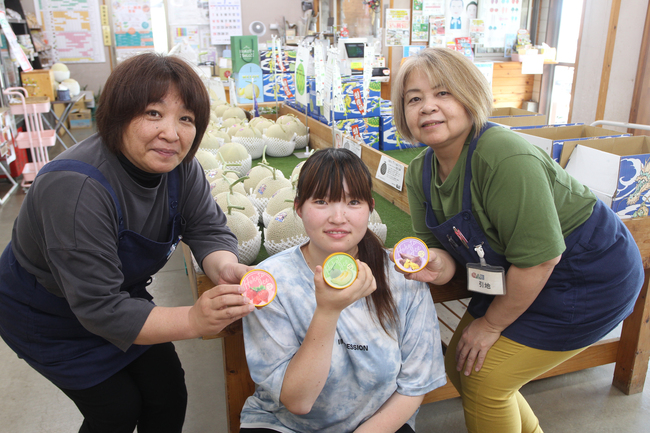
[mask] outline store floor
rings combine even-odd
[[[628,397],[611,385],[614,364],[603,366],[530,383],[521,390],[538,417],[545,432],[597,432],[636,433],[647,432],[650,424],[650,383],[646,383],[645,392]],[[78,431],[82,418],[75,406],[65,395],[21,360],[0,339],[0,431],[10,433],[73,433]],[[184,433],[223,433],[227,432],[224,376],[221,344],[220,340],[197,340],[177,341],[175,345],[185,369],[189,400]],[[163,306],[191,305],[193,301],[187,278],[182,253],[176,252],[166,267],[156,275],[150,288],[157,304]],[[417,432],[465,433],[462,409],[459,398],[422,406],[417,418]],[[25,195],[19,188],[0,209],[0,247],[4,249],[10,239],[12,226]],[[93,130],[74,130],[75,137],[80,140],[90,135]],[[0,195],[9,188],[9,182],[0,179]],[[51,158],[63,148],[59,144],[50,151]]]

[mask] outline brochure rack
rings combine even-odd
[[[25,189],[29,187],[35,178],[38,172],[49,160],[47,149],[55,144],[56,138],[55,130],[44,130],[41,113],[46,113],[50,111],[50,100],[46,97],[29,97],[26,89],[21,87],[11,87],[3,90],[4,94],[14,97],[15,103],[10,103],[10,110],[13,116],[24,115],[26,132],[19,132],[15,140],[16,146],[23,149],[30,149],[32,161],[26,164],[23,170],[23,180],[20,185]]]

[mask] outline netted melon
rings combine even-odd
[[[306,160],[304,160],[297,164],[295,168],[293,170],[291,174],[290,178],[299,177],[300,171],[303,165],[305,164]]]
[[[262,215],[262,219],[265,227],[267,227],[274,215],[283,210],[293,208],[293,205],[296,194],[295,185],[290,187],[284,187],[275,192],[269,200],[265,209]]]
[[[227,176],[229,171],[227,169],[219,179],[210,182],[210,191],[212,196],[216,198],[218,194],[232,190],[233,192],[237,192],[245,196],[245,192],[242,183],[234,183],[240,178],[235,179]],[[231,174],[237,175],[236,173],[230,172]]]
[[[245,147],[238,143],[231,143],[233,142],[225,144],[218,149],[218,153],[227,164],[241,164],[238,166],[232,168],[239,173],[240,177],[248,173],[251,167],[251,157]]]
[[[232,118],[238,118],[242,120],[247,120],[246,114],[245,114],[244,110],[238,107],[229,107],[223,112],[222,116],[221,116],[224,121],[227,119]]]
[[[204,171],[208,172],[207,171],[220,168],[222,165],[220,161],[211,153],[205,150],[198,149],[195,155],[196,158],[199,162],[204,170]]]
[[[382,243],[385,243],[387,235],[387,225],[383,224],[379,215],[374,209],[370,216],[368,224],[368,228],[373,232],[381,239]]]
[[[260,132],[255,128],[247,124],[241,126],[234,134],[232,137],[232,142],[240,143],[246,148],[252,159],[257,159],[262,157],[265,141]]]
[[[261,247],[262,241],[261,234],[257,225],[250,220],[247,216],[240,212],[232,212],[236,205],[227,205],[226,211],[227,225],[237,238],[238,242],[238,250],[239,262],[244,264],[249,265],[256,259]]]
[[[277,118],[276,123],[280,124],[282,125],[286,123],[296,121],[300,121],[299,120],[295,115],[291,114],[287,114],[281,116]]]
[[[294,134],[289,134],[282,125],[276,123],[265,130],[264,137],[266,141],[267,149],[266,154],[275,157],[284,157],[292,154],[295,149],[295,145]]]
[[[272,169],[265,158],[266,154],[266,147],[265,145],[262,155],[262,159],[263,160],[245,174],[250,178],[244,182],[244,186],[247,192],[248,193],[252,194],[251,190],[256,187],[260,180],[272,174]],[[281,170],[277,169],[276,176],[280,174],[283,178],[284,176]]]
[[[300,149],[304,148],[308,145],[309,141],[309,129],[298,119],[296,117],[294,121],[289,121],[283,124],[283,126],[288,133],[291,135],[295,134],[295,148]]]
[[[245,179],[245,177],[237,179],[230,184],[229,191],[223,192],[216,195],[215,200],[222,209],[227,209],[229,203],[232,205],[237,206],[233,210],[244,214],[256,224],[258,223],[259,219],[258,211],[250,200],[243,194],[234,190],[237,185]]]
[[[292,187],[291,182],[278,174],[277,173],[278,169],[272,169],[273,174],[262,179],[255,187],[251,196],[251,200],[259,211],[261,215],[265,210],[269,200],[274,193],[281,188],[286,187]]]
[[[210,184],[211,183],[218,179],[221,179],[224,174],[229,178],[235,180],[239,179],[238,172],[231,170],[231,168],[227,166],[223,166],[219,168],[206,171],[206,178]]]
[[[228,105],[220,105],[218,106],[217,106],[212,110],[215,115],[219,118],[222,118],[225,111],[231,107]]]
[[[234,118],[223,119],[221,123],[221,126],[227,130],[228,130],[235,125],[240,125],[246,122],[236,117],[232,117]]]
[[[210,151],[214,154],[221,145],[226,142],[222,136],[218,136],[212,131],[206,131],[202,139],[199,148]]]
[[[254,126],[262,135],[265,131],[265,130],[274,124],[274,122],[269,119],[263,118],[255,118],[257,119],[261,119],[251,125]]]
[[[272,255],[297,245],[303,244],[309,240],[302,221],[293,209],[286,209],[277,213],[269,223],[268,228],[264,228],[264,245],[269,255]]]

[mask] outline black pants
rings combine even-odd
[[[240,433],[279,433],[276,431],[271,429],[259,428],[250,429],[246,428],[242,428],[241,430],[240,428]],[[415,433],[413,429],[408,424],[404,424],[396,433]]]
[[[78,433],[133,433],[136,426],[139,433],[180,433],[184,422],[187,403],[187,394],[183,369],[172,342],[153,346],[125,368],[100,384],[84,390],[62,390],[76,405],[85,418]]]

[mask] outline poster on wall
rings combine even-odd
[[[503,48],[508,34],[516,34],[520,26],[521,12],[519,0],[504,0],[497,4],[492,4],[485,2],[481,2],[480,9],[478,14],[484,22],[485,31],[484,46],[489,47]]]
[[[415,11],[414,9],[412,25],[411,42],[427,42],[429,35],[429,17],[424,15],[421,11]]]
[[[105,62],[105,55],[100,14],[99,2],[92,0],[39,0],[35,2],[35,14],[40,17],[44,33],[53,49],[53,56],[55,61],[67,63],[96,63]]]
[[[209,0],[209,21],[211,37],[211,43],[214,45],[226,45],[230,44],[230,36],[243,36],[242,27],[241,0]]]
[[[115,38],[115,42],[116,54],[118,62],[139,53],[150,51],[154,51],[154,42],[151,21],[151,12],[149,0],[114,0],[112,3],[113,17],[113,30]]]
[[[167,4],[168,22],[170,26],[194,26],[209,25],[209,0],[167,0]]]
[[[402,46],[409,45],[410,21],[410,9],[386,9],[386,37],[385,46]]]

